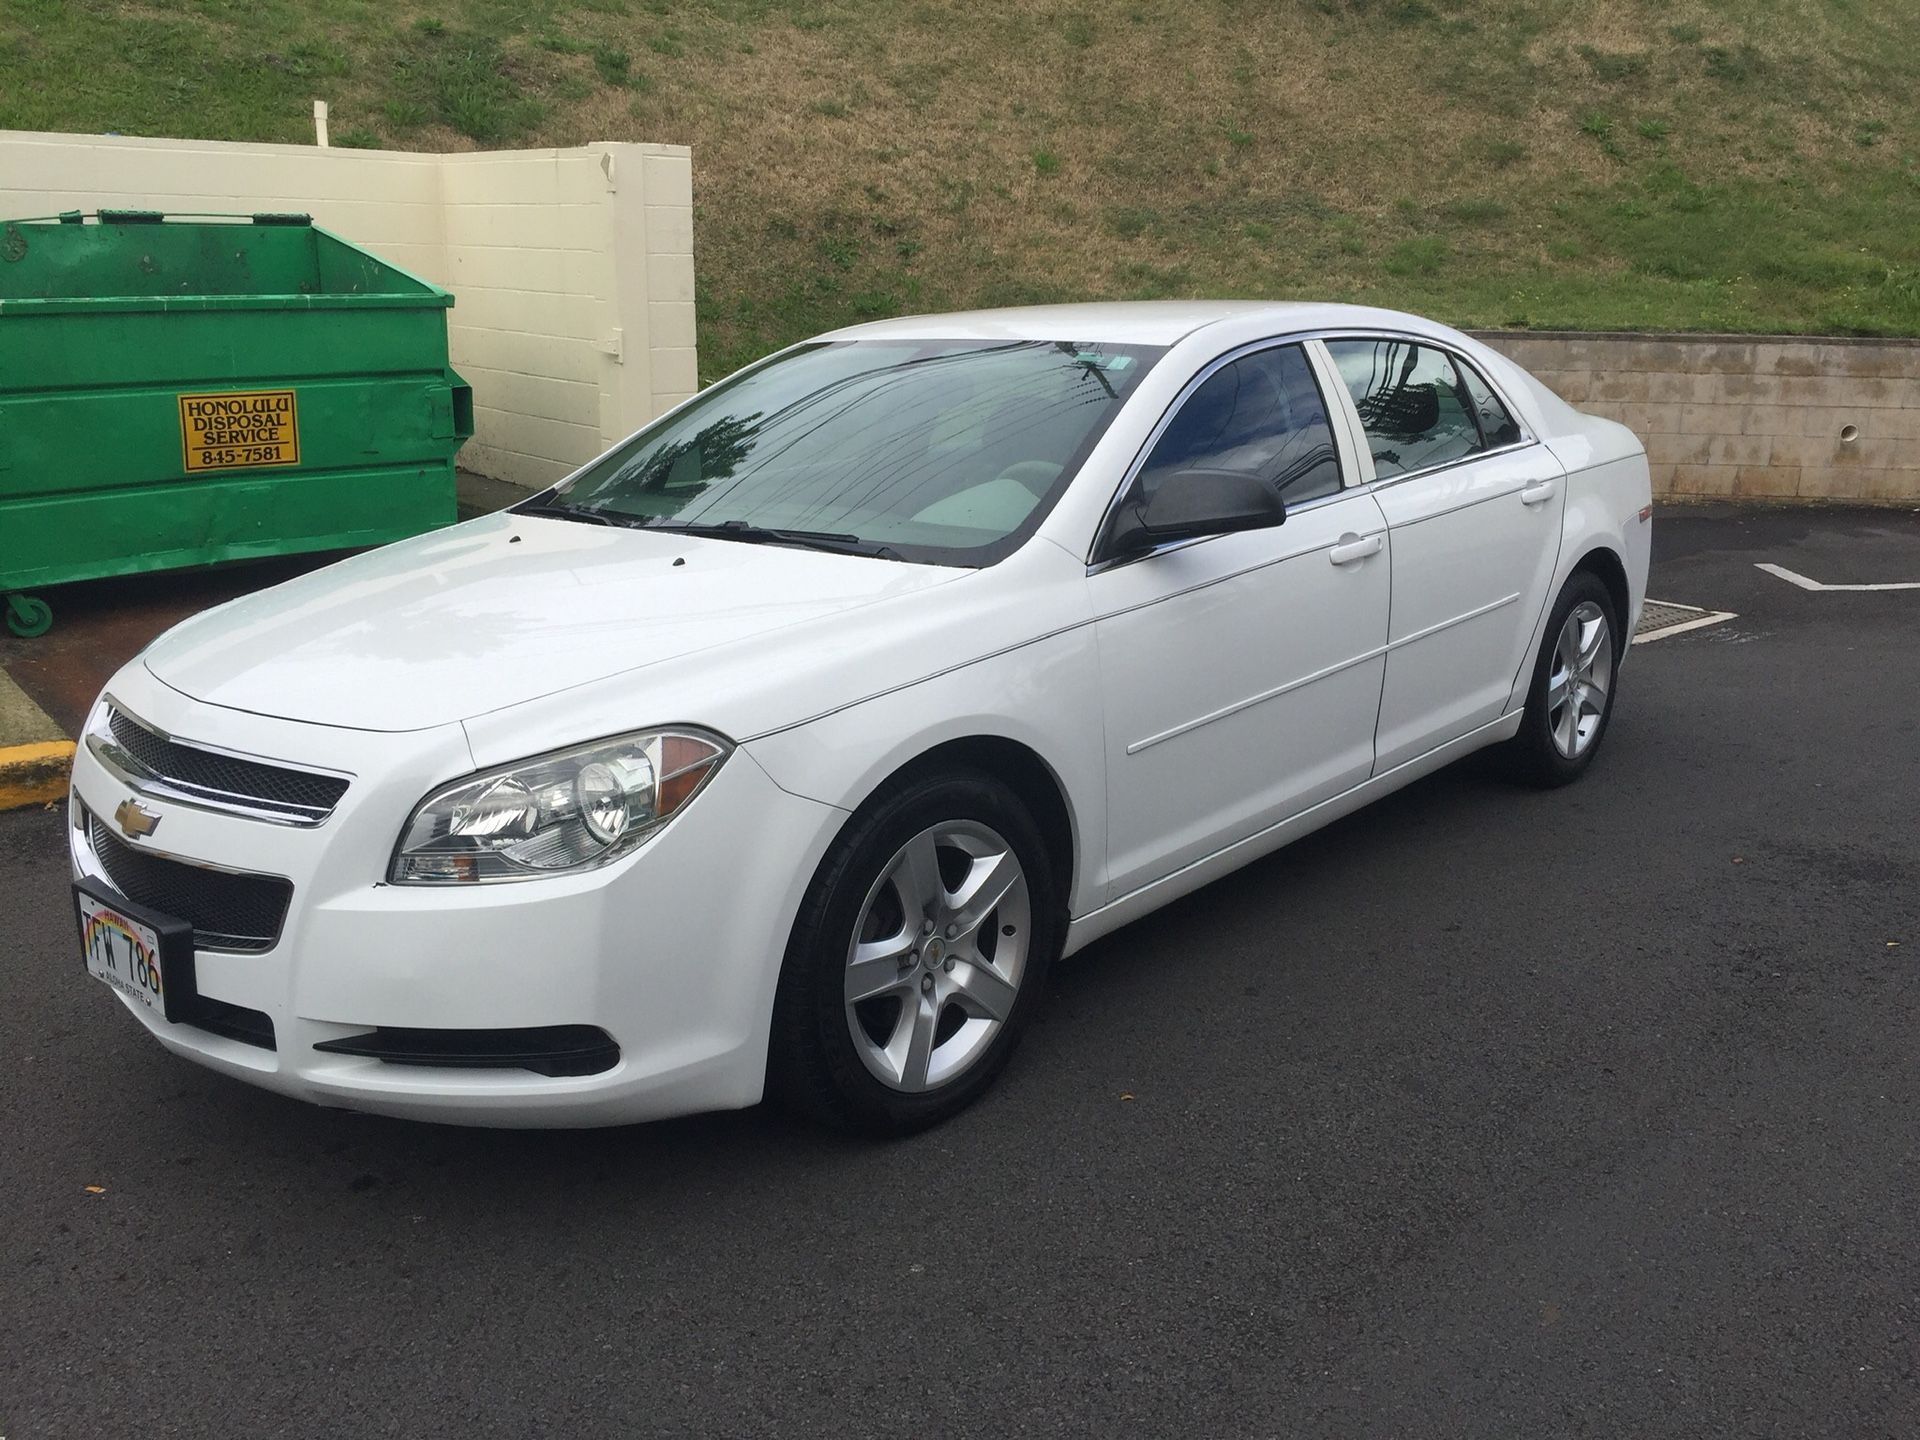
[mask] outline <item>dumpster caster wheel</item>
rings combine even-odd
[[[52,625],[52,613],[50,605],[37,597],[15,594],[7,597],[7,627],[13,634],[22,638],[34,638],[45,634]]]

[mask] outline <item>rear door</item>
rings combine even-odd
[[[1371,490],[1389,526],[1392,588],[1390,626],[1373,767],[1377,775],[1501,717],[1545,604],[1558,553],[1565,497],[1564,471],[1549,451],[1526,432],[1481,374],[1447,348],[1401,336],[1371,335],[1324,342],[1347,391],[1374,466]]]
[[[1301,343],[1264,345],[1215,362],[1193,379],[1124,491],[1153,485],[1157,474],[1186,467],[1246,469],[1272,483],[1288,504],[1286,520],[1277,527],[1180,543],[1124,561],[1103,561],[1097,548],[1087,583],[1096,614],[1107,745],[1110,893],[1117,898],[1365,780],[1370,773],[1387,629],[1389,578],[1384,516],[1370,495],[1346,483],[1356,476],[1338,396]]]

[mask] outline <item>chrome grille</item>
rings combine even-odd
[[[347,778],[235,756],[168,737],[109,702],[103,723],[88,732],[88,748],[137,790],[165,798],[286,824],[309,826],[319,824],[329,816],[350,783]]]
[[[128,844],[90,810],[85,810],[87,839],[104,876],[127,899],[193,925],[196,948],[245,952],[269,950],[278,940],[292,894],[292,882],[280,877],[220,870],[145,851]]]

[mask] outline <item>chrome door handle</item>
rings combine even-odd
[[[1521,503],[1530,506],[1539,505],[1553,498],[1557,491],[1557,483],[1550,479],[1528,485],[1520,489],[1518,493]]]
[[[1364,539],[1350,532],[1328,551],[1330,562],[1337,566],[1355,563],[1379,552],[1383,546],[1382,536],[1377,533]]]

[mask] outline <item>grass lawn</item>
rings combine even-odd
[[[1052,0],[791,0],[88,0],[8,0],[0,10],[0,127],[286,141],[311,139],[311,99],[329,99],[336,143],[431,149],[654,139],[693,145],[703,379],[813,330],[888,313],[1094,296],[1289,296],[1375,300],[1481,326],[1920,334],[1920,0]]]

